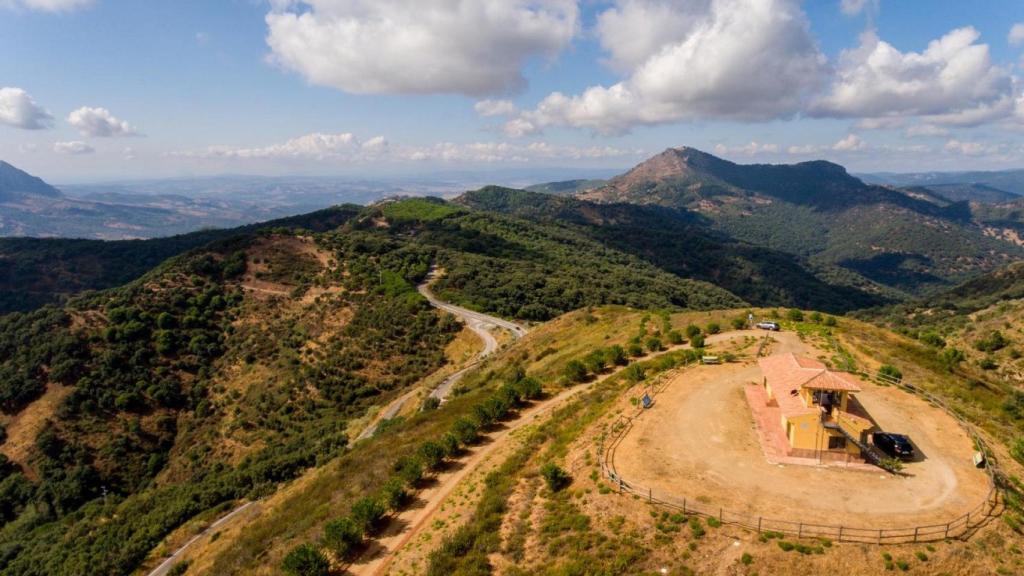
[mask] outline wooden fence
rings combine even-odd
[[[762,533],[773,532],[802,538],[807,537],[827,538],[837,542],[884,544],[899,544],[940,541],[952,538],[966,538],[987,521],[998,508],[1001,476],[993,454],[975,428],[940,399],[916,386],[876,374],[875,379],[881,383],[897,386],[924,399],[956,419],[972,439],[977,449],[985,454],[987,461],[985,469],[989,480],[989,491],[984,500],[966,513],[945,523],[905,527],[858,527],[776,519],[730,511],[720,507],[672,494],[663,494],[630,481],[617,472],[614,465],[615,450],[632,427],[634,421],[644,413],[643,407],[629,415],[620,416],[612,426],[611,431],[599,440],[599,457],[602,474],[622,493],[630,493],[657,504],[688,514],[717,518],[721,523],[739,526]],[[643,391],[653,398],[663,390],[669,380],[666,376]]]

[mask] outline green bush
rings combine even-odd
[[[644,380],[646,376],[644,368],[638,364],[630,364],[623,372],[625,378],[632,382],[638,382]]]
[[[578,383],[585,382],[588,377],[587,367],[579,360],[570,360],[563,369],[563,376],[571,383]]]
[[[167,574],[169,576],[183,576],[188,570],[190,566],[190,562],[187,560],[183,560],[173,565],[168,571]]]
[[[285,557],[282,564],[282,570],[287,574],[294,576],[326,576],[329,572],[329,562],[322,552],[317,548],[310,544],[302,544],[292,549]]]
[[[406,488],[406,485],[403,479],[398,477],[392,477],[382,486],[379,492],[380,500],[385,507],[392,512],[396,512],[402,509],[409,499],[409,494]]]
[[[747,327],[747,318],[744,316],[739,316],[731,319],[731,326],[736,330],[741,330]]]
[[[904,469],[904,464],[899,459],[895,458],[883,458],[879,464],[880,467],[889,472],[895,474],[900,472]]]
[[[688,524],[691,531],[692,536],[696,539],[700,539],[705,536],[706,532],[700,520],[697,516],[691,516],[688,521]]]
[[[701,334],[701,328],[693,324],[689,324],[685,329],[685,333],[688,339],[692,339],[697,335]]]
[[[422,458],[414,455],[400,457],[395,466],[395,471],[400,479],[404,482],[406,486],[413,487],[423,478],[424,472],[424,464]]]
[[[662,342],[659,338],[655,337],[651,337],[647,339],[645,344],[647,349],[651,352],[658,352],[663,350],[663,346]]]
[[[745,551],[742,555],[740,560],[742,564],[749,566],[753,563],[753,559],[752,555],[746,552]]]
[[[446,455],[446,450],[440,443],[432,441],[427,441],[420,445],[418,452],[425,466],[429,469],[434,470],[440,467]]]
[[[804,316],[803,311],[794,308],[787,311],[786,316],[789,320],[796,322],[800,322],[804,320]]]
[[[351,507],[350,517],[355,524],[365,533],[374,533],[386,515],[386,509],[384,504],[376,498],[370,497],[363,497],[355,502]]]
[[[698,333],[690,339],[691,346],[695,349],[699,348],[703,348],[705,345],[705,340],[703,335]]]
[[[883,377],[893,380],[897,381],[901,381],[903,377],[902,373],[899,369],[892,365],[888,364],[883,364],[879,369],[878,374]]]
[[[640,344],[636,343],[630,343],[628,346],[628,352],[629,356],[635,358],[644,356],[644,350]]]
[[[479,437],[479,426],[469,418],[463,417],[455,421],[452,427],[452,433],[461,445],[471,445],[478,441]]]
[[[441,400],[434,396],[427,396],[423,401],[421,407],[421,411],[426,412],[438,409],[441,404]]]
[[[619,345],[614,345],[604,351],[605,357],[605,361],[609,364],[615,366],[625,366],[628,362],[628,358],[623,347]]]
[[[541,467],[540,472],[548,487],[553,492],[558,492],[565,488],[571,483],[572,479],[568,473],[554,463],[548,462]]]
[[[344,558],[348,557],[362,542],[364,534],[360,526],[349,517],[343,517],[329,522],[325,525],[324,534],[322,540],[323,545],[339,557]]]
[[[682,344],[684,341],[683,335],[679,331],[675,330],[670,330],[666,335],[668,342],[673,346]]]
[[[719,324],[715,322],[710,322],[706,327],[706,334],[711,335],[717,334],[721,332],[721,328]]]
[[[985,337],[979,340],[975,344],[975,348],[980,351],[985,352],[995,352],[1005,347],[1009,343],[998,330],[994,330]]]

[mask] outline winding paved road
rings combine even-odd
[[[478,312],[440,300],[433,293],[429,287],[437,278],[437,272],[433,269],[424,282],[416,288],[434,307],[454,315],[479,337],[483,342],[484,348],[471,363],[449,376],[430,392],[430,396],[443,402],[447,398],[455,384],[459,382],[469,371],[498,349],[498,343],[492,332],[497,329],[505,329],[517,340],[526,334],[527,330],[524,326],[504,319]],[[381,422],[395,417],[408,401],[416,396],[417,390],[414,389],[394,400],[381,411],[380,415],[354,439],[358,441],[372,437]]]

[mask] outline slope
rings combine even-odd
[[[610,181],[607,186],[580,193],[579,198],[604,203],[624,202],[688,208],[707,218],[716,228],[749,243],[805,257],[816,266],[840,266],[867,279],[911,295],[954,284],[1006,264],[1024,255],[1022,247],[991,232],[974,220],[970,206],[961,202],[944,206],[891,189],[867,185],[846,173],[841,166],[821,161],[787,165],[738,165],[690,148],[669,149]]]
[[[711,230],[706,218],[687,210],[653,205],[601,204],[576,199],[495,187],[489,187],[460,196],[455,202],[475,209],[499,212],[560,226],[568,226],[606,245],[640,257],[664,270],[681,277],[706,281],[722,287],[755,305],[772,306],[795,306],[832,311],[843,311],[877,305],[898,296],[838,268],[811,270],[804,261],[792,255],[732,240],[722,233]]]

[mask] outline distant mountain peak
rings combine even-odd
[[[0,159],[0,202],[20,196],[41,196],[49,198],[58,198],[62,196],[61,192],[38,177],[33,176],[14,166]]]

